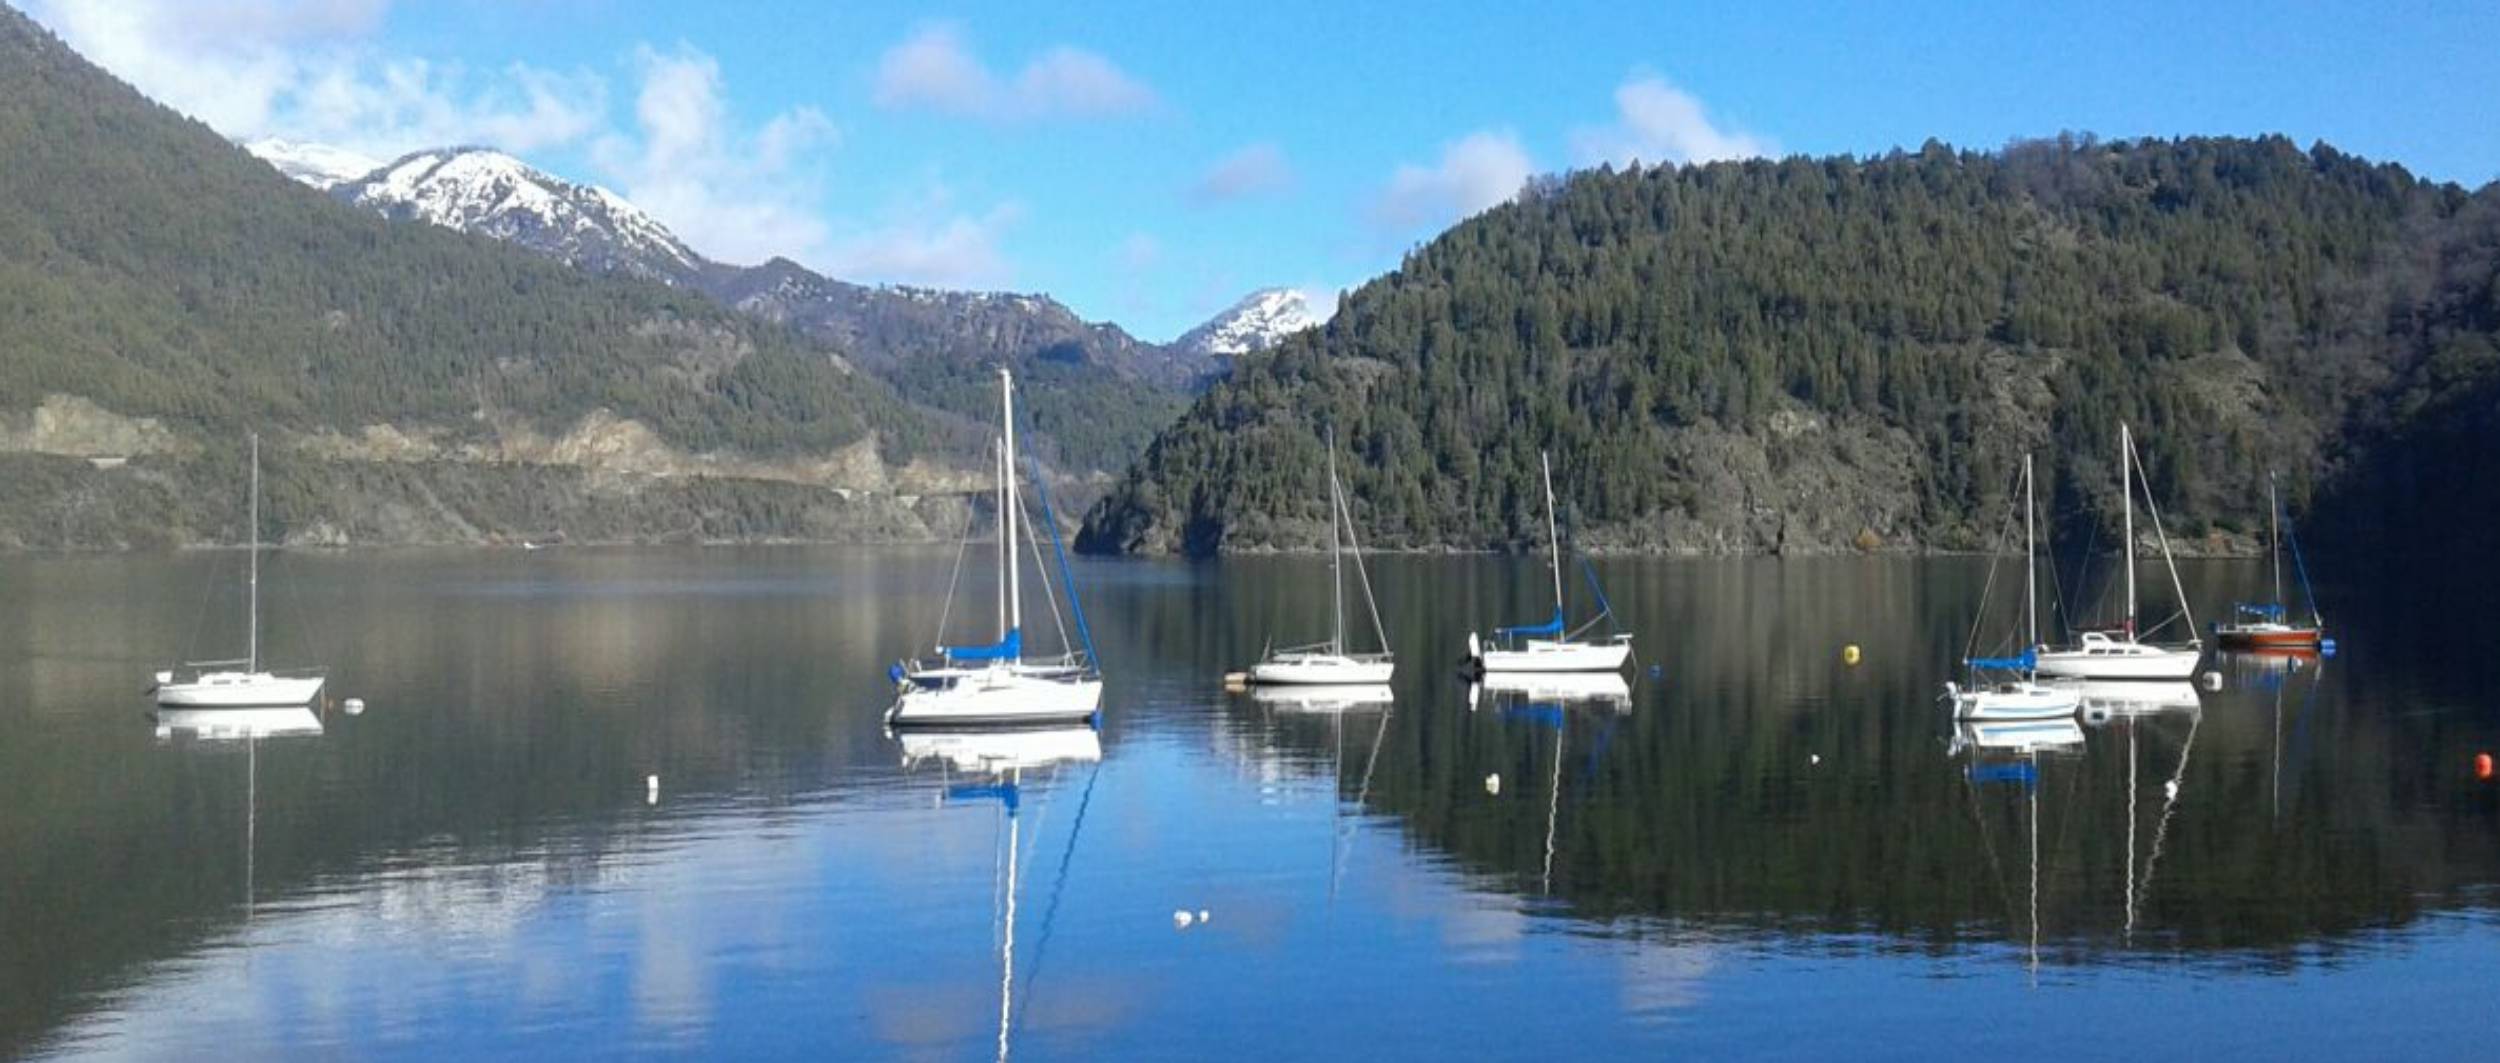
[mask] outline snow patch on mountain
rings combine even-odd
[[[381,161],[350,150],[328,145],[275,138],[265,138],[242,143],[244,149],[276,168],[281,174],[317,189],[325,190],[366,176],[381,166]]]
[[[1266,349],[1290,335],[1319,324],[1303,291],[1290,288],[1268,288],[1251,293],[1226,310],[1176,339],[1172,346],[1202,356],[1234,356]]]
[[[574,265],[672,283],[683,281],[703,267],[703,261],[660,222],[607,189],[559,179],[504,153],[477,147],[414,152],[332,191],[343,199],[397,220],[417,220],[521,244]]]

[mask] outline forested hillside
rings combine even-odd
[[[91,65],[18,13],[0,7],[0,449],[12,472],[0,484],[0,542],[84,545],[239,536],[227,515],[243,432],[259,430],[301,481],[300,506],[278,505],[271,535],[322,524],[332,536],[363,525],[383,540],[562,534],[573,516],[627,535],[808,535],[839,492],[940,483],[986,465],[981,428],[900,402],[890,386],[766,323],[665,285],[589,276],[522,250],[424,226],[394,226],[283,178],[207,128],[159,107]],[[619,477],[710,471],[757,480],[735,506],[682,515],[667,529],[614,519],[642,483]],[[575,511],[517,506],[520,462],[572,477],[541,501],[580,492],[593,476],[611,490],[600,505]],[[392,522],[355,509],[399,505],[424,519]],[[382,498],[358,490],[379,481],[396,485]]]
[[[2172,531],[2244,548],[2263,515],[2262,475],[2280,469],[2298,509],[2325,493],[2380,488],[2371,470],[2472,469],[2458,446],[2492,456],[2495,307],[2500,307],[2500,185],[2472,193],[2318,146],[2305,152],[2283,138],[2116,142],[2068,137],[1979,154],[1931,144],[1918,153],[1585,172],[1541,183],[1410,254],[1399,269],[1352,294],[1329,326],[1250,357],[1167,432],[1089,518],[1082,545],[1095,551],[1214,551],[1312,543],[1324,534],[1321,431],[1332,424],[1349,455],[1348,482],[1372,541],[1389,547],[1520,547],[1541,536],[1536,454],[1551,449],[1568,522],[1591,547],[1714,551],[1973,548],[1989,545],[2020,453],[2037,452],[2063,534],[2115,536],[2117,425],[2132,423]],[[2410,427],[2436,414],[2436,444]]]

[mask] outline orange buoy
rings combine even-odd
[[[2494,778],[2494,759],[2492,754],[2488,752],[2477,754],[2475,761],[2475,772],[2477,779],[2487,781]]]

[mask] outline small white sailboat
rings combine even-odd
[[[259,664],[258,619],[260,542],[258,537],[259,475],[257,434],[250,437],[250,492],[247,521],[250,529],[248,573],[247,655],[239,659],[193,662],[156,672],[151,692],[158,707],[172,709],[242,709],[307,705],[318,697],[326,679],[317,669],[263,671]]]
[[[994,643],[966,646],[939,645],[937,661],[902,661],[889,670],[899,695],[884,717],[891,727],[936,726],[977,727],[1091,721],[1099,710],[1102,686],[1082,611],[1062,553],[1060,569],[1078,634],[1086,644],[1080,649],[1061,626],[1062,654],[1047,658],[1030,658],[1025,653],[1019,547],[1021,499],[1017,488],[1013,386],[1009,373],[1000,369],[1003,429],[999,466],[1000,553],[999,636]],[[1058,619],[1056,596],[1050,597],[1054,621]],[[1051,594],[1047,574],[1042,585],[1047,596]],[[1039,539],[1031,545],[1039,562]],[[1050,516],[1045,486],[1044,515]]]
[[[2034,475],[2031,455],[2025,454],[2023,473],[2025,547],[2024,650],[2014,657],[1965,657],[1972,681],[1969,689],[1950,681],[1945,684],[1946,698],[1953,703],[1955,717],[1960,720],[2047,720],[2073,716],[2080,700],[2076,690],[2039,683],[2035,671],[2037,663],[2037,571],[2034,523]],[[1983,682],[1982,673],[2002,673],[2006,677]]]
[[[1395,666],[1363,563],[1350,512],[1335,466],[1333,431],[1329,438],[1328,472],[1331,518],[1332,630],[1327,642],[1272,651],[1248,670],[1249,682],[1266,685],[1380,686],[1389,682]],[[1356,575],[1381,649],[1375,653],[1355,654],[1348,649],[1344,570],[1350,546]]]
[[[2076,645],[2062,649],[2041,649],[2037,654],[2037,669],[2040,675],[2062,678],[2135,680],[2183,680],[2192,677],[2203,654],[2202,641],[2194,639],[2182,645],[2160,645],[2139,641],[2132,504],[2137,474],[2141,470],[2127,426],[2120,425],[2121,448],[2125,621],[2116,632],[2084,631]],[[2187,629],[2192,632],[2197,628],[2148,487],[2145,498]]]
[[[1483,672],[1600,672],[1620,670],[1630,656],[1633,633],[1619,632],[1602,642],[1580,641],[1577,636],[1599,621],[1611,618],[1611,610],[1592,575],[1591,584],[1602,611],[1576,631],[1566,632],[1561,570],[1562,563],[1549,458],[1541,451],[1540,458],[1548,519],[1550,556],[1556,607],[1550,620],[1540,624],[1498,628],[1492,641],[1470,632],[1467,642],[1468,661]]]

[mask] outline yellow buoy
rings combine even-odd
[[[1859,646],[1855,644],[1849,644],[1844,647],[1842,658],[1845,664],[1854,666],[1861,661],[1861,651]]]

